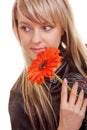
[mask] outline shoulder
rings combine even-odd
[[[20,91],[21,88],[22,78],[23,73],[22,72],[14,84],[10,91],[10,93],[16,92],[16,93]]]
[[[18,77],[18,79],[17,80],[10,91],[9,103],[10,105],[17,101],[17,103],[19,99],[20,101],[22,98],[21,88],[22,74]]]
[[[23,100],[21,90],[21,84],[22,78],[22,74],[21,74],[15,83],[10,91],[9,104],[9,112],[10,112],[14,113],[15,115],[15,109],[16,111],[19,105],[22,106],[23,102]],[[16,106],[17,106],[17,107],[16,108]],[[11,114],[12,113],[10,113],[10,114]]]
[[[26,130],[30,130],[31,128],[31,126],[28,115],[27,114],[25,111],[24,101],[23,98],[21,90],[21,86],[22,76],[21,74],[20,76],[12,88],[10,92],[9,103],[9,112],[11,124],[12,130],[18,130],[19,128],[19,130],[23,129]]]

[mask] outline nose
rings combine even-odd
[[[41,36],[40,31],[41,30],[37,29],[33,31],[32,38],[32,42],[36,44],[42,43],[41,42]]]

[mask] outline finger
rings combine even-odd
[[[85,99],[82,106],[81,111],[84,117],[86,111],[87,105],[87,99]]]
[[[78,97],[76,104],[76,105],[80,110],[81,108],[83,103],[84,97],[84,92],[85,91],[81,90]]]
[[[64,102],[64,105],[67,101],[67,82],[66,77],[63,81],[62,85],[61,96],[61,104],[63,104]]]
[[[73,105],[75,104],[77,96],[78,83],[77,81],[73,86],[70,94],[69,101],[70,104]]]

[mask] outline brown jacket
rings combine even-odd
[[[16,82],[11,90],[10,94],[9,103],[9,110],[10,118],[11,122],[12,130],[33,130],[33,129],[30,122],[28,117],[25,111],[24,110],[24,106],[23,97],[21,91],[21,85],[22,75],[21,75]],[[63,79],[65,77],[67,78],[70,86],[72,86],[72,84],[76,81],[80,82],[79,83],[79,87],[78,94],[81,89],[84,89],[86,98],[87,96],[87,80],[82,77],[78,72],[75,72],[77,71],[72,69],[74,68],[71,68],[70,64],[66,62],[62,63],[64,64],[55,72]],[[46,79],[46,82],[50,89],[50,91],[54,99],[54,110],[56,114],[57,118],[58,122],[59,120],[59,114],[60,100],[61,86],[59,82],[55,79],[54,80]],[[86,111],[86,115],[82,125],[80,129],[81,130],[87,130],[87,113]],[[38,121],[38,119],[36,116],[37,121],[36,124],[37,130],[42,130]],[[49,130],[50,127],[48,126],[51,125],[46,123],[46,126],[47,130]],[[54,127],[54,130],[58,130],[57,129],[58,126],[55,126],[53,123]]]

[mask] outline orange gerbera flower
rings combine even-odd
[[[63,57],[58,54],[60,54],[60,50],[55,48],[47,48],[49,49],[44,49],[46,50],[38,54],[37,59],[33,60],[31,65],[28,69],[28,74],[27,72],[28,80],[29,80],[33,83],[35,83],[35,82],[39,84],[40,84],[44,83],[44,79],[45,77],[52,78],[53,78],[55,74],[54,69],[56,69],[60,66],[62,58]]]

